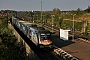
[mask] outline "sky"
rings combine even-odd
[[[36,11],[41,11],[41,1],[42,1],[42,11],[51,11],[55,8],[57,8],[61,10],[62,11],[64,11],[75,10],[79,8],[83,10],[84,10],[89,7],[87,6],[90,6],[90,0],[5,0],[0,0],[0,10],[9,10],[22,11],[33,11],[31,10]]]

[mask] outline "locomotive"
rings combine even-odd
[[[22,31],[34,44],[40,48],[48,49],[52,49],[53,47],[51,36],[51,32],[50,31],[45,29],[44,27],[40,27],[35,24],[36,23],[31,23],[21,20],[14,18],[12,20],[12,24],[16,26],[16,27],[20,29],[20,31]]]

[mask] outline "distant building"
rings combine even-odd
[[[0,13],[0,17],[3,16],[7,16],[7,13]]]

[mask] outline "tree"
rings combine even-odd
[[[61,28],[63,20],[63,16],[62,18],[60,18],[58,22],[60,27]]]
[[[76,15],[78,15],[78,16],[82,14],[82,11],[79,7],[76,11]]]
[[[90,13],[90,6],[88,6],[88,8],[84,10],[85,12]]]
[[[87,24],[89,21],[90,23],[89,19],[90,19],[89,15],[90,17],[90,13],[86,13],[82,15],[79,19],[81,19],[82,25],[82,31],[80,32],[85,33]]]
[[[7,28],[4,28],[0,31],[1,33],[0,33],[1,36],[0,36],[2,40],[2,42],[4,44],[0,45],[0,60],[18,60],[19,59],[19,60],[25,60],[26,56],[25,56],[25,51],[23,49],[24,49],[24,47],[23,48],[18,45],[16,42],[16,41],[17,40],[16,37],[11,33],[11,30]],[[1,31],[2,31],[2,32]]]
[[[26,57],[26,54],[25,54],[26,51],[25,50],[23,50],[24,47],[23,48],[21,47],[16,43],[16,41],[17,40],[16,37],[13,34],[12,30],[6,27],[3,27],[3,25],[7,24],[7,23],[5,23],[5,21],[3,21],[3,20],[7,20],[4,17],[2,21],[0,21],[0,22],[2,22],[2,23],[0,23],[0,25],[2,25],[0,28],[0,38],[1,38],[1,42],[0,42],[0,60],[25,60]],[[2,21],[3,21],[3,22]]]
[[[59,15],[61,13],[59,9],[58,8],[54,8],[52,12],[53,15]]]

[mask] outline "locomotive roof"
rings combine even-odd
[[[36,28],[32,28],[33,33],[50,33],[50,31],[48,30],[46,30],[42,27],[34,27]]]
[[[26,22],[22,22],[25,26],[32,27],[37,27],[37,25],[33,23]]]
[[[24,23],[22,24],[31,24],[33,23],[26,22]]]
[[[37,27],[38,30],[45,30],[45,28],[43,27]]]
[[[41,30],[45,30],[45,28],[43,27],[33,27],[30,29],[35,30],[39,30],[37,31]]]
[[[38,33],[50,33],[50,31],[48,30],[39,30]]]
[[[21,22],[26,22],[24,21],[18,21]]]

